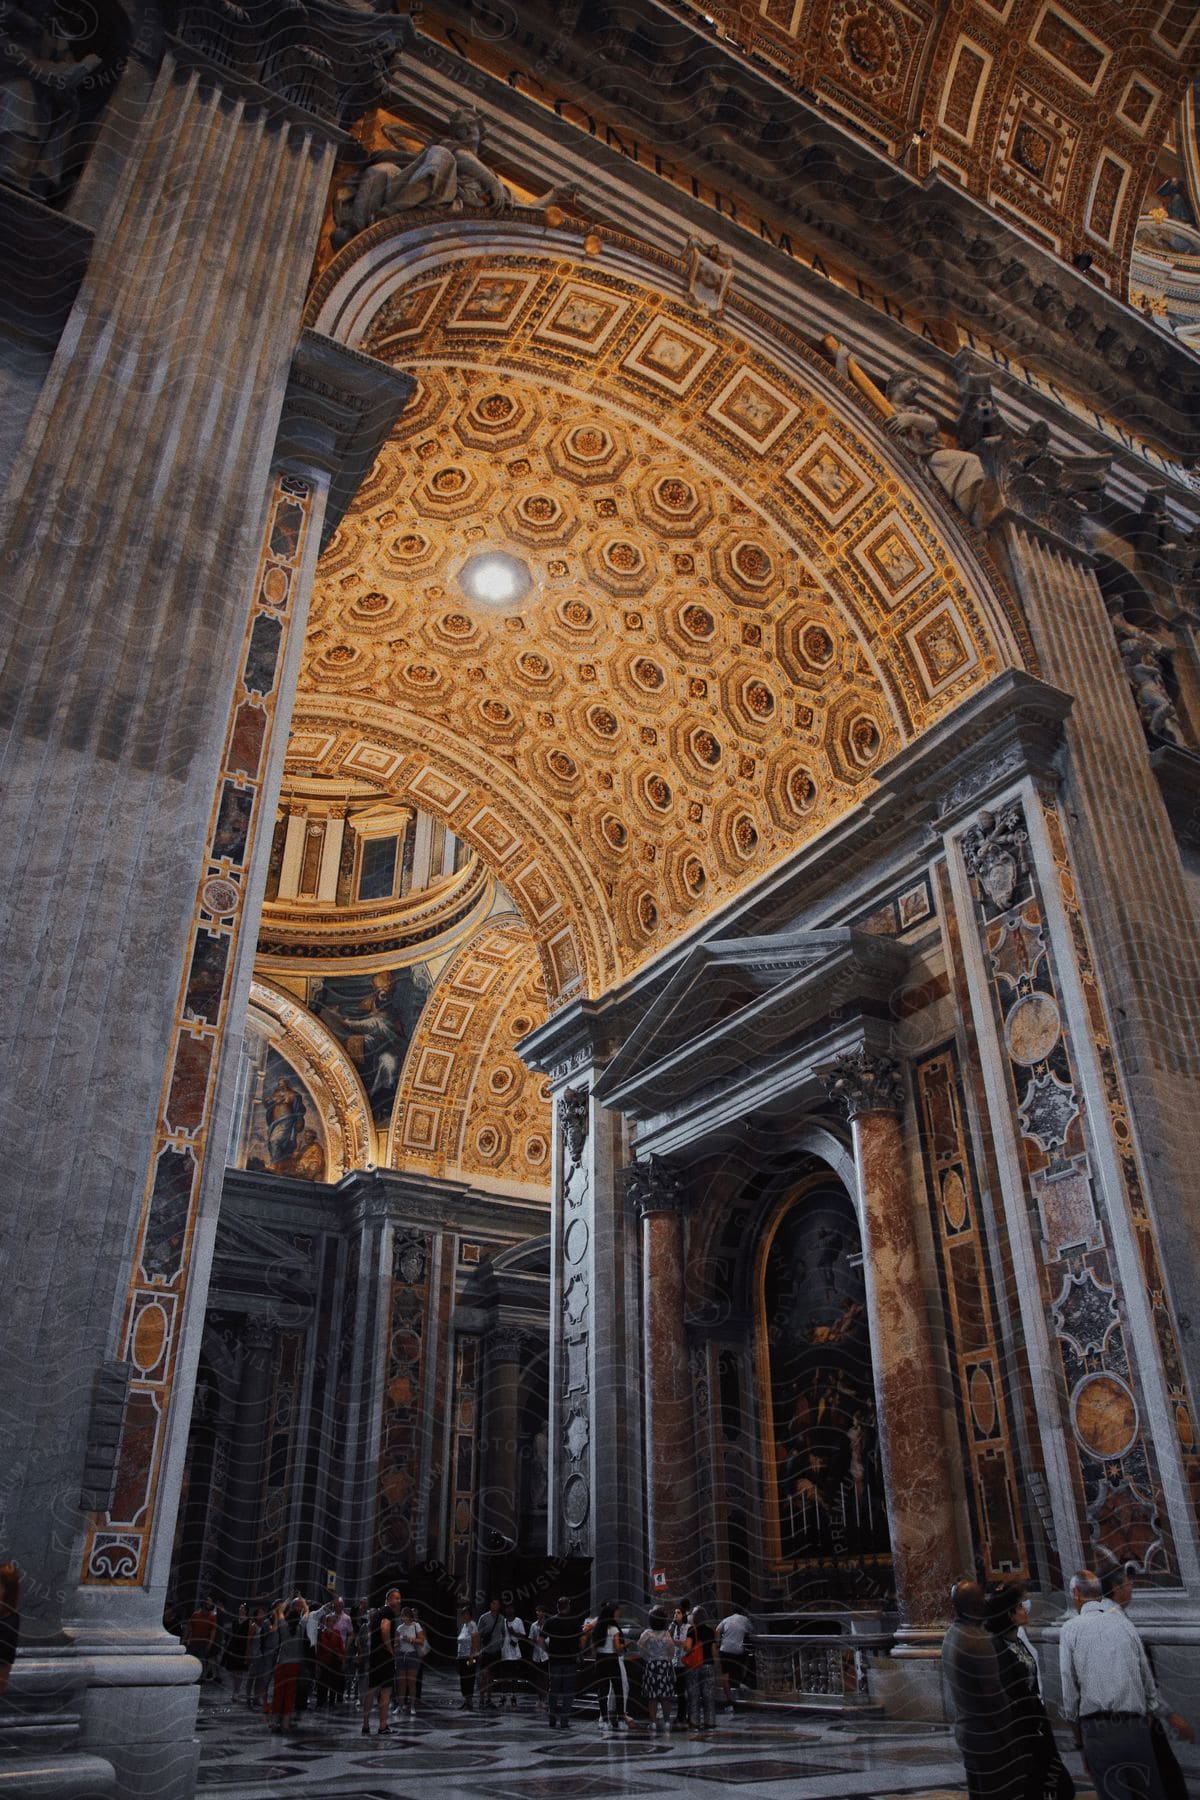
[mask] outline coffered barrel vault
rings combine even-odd
[[[681,297],[678,270],[630,241],[598,267],[577,259],[577,239],[547,248],[547,231],[460,226],[442,248],[388,229],[365,233],[325,271],[309,311],[317,326],[415,374],[418,393],[321,562],[290,755],[293,772],[372,781],[443,816],[504,881],[542,951],[551,997],[600,993],[745,888],[869,793],[880,766],[1001,667],[1022,662],[1020,625],[996,599],[964,534],[852,393],[804,345],[749,317],[742,335]],[[461,571],[480,552],[508,554],[531,572],[529,594],[507,609],[474,597]]]

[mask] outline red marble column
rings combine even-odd
[[[889,1059],[860,1053],[840,1059],[826,1075],[831,1096],[842,1104],[851,1121],[860,1192],[864,1269],[882,1471],[888,1509],[898,1608],[903,1626],[919,1631],[942,1628],[949,1618],[949,1589],[961,1572],[955,1497],[960,1484],[947,1452],[942,1416],[952,1399],[935,1361],[901,1118],[903,1091],[898,1066]]]
[[[643,1323],[649,1555],[651,1569],[665,1569],[669,1592],[687,1593],[694,1579],[699,1526],[696,1498],[693,1393],[685,1319],[685,1259],[683,1217],[686,1197],[678,1171],[654,1157],[626,1172],[627,1185],[642,1220]]]

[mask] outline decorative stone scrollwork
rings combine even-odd
[[[733,260],[729,252],[716,242],[707,242],[690,235],[686,242],[688,277],[688,295],[694,305],[716,318],[722,315],[733,277]]]
[[[560,1116],[569,1167],[573,1168],[580,1163],[588,1136],[590,1121],[590,1090],[585,1086],[564,1089],[559,1102]]]
[[[644,1161],[627,1166],[622,1172],[628,1198],[641,1218],[656,1212],[684,1210],[688,1201],[688,1191],[683,1172],[664,1158],[652,1156]]]
[[[865,1112],[901,1112],[904,1105],[904,1085],[899,1063],[891,1057],[872,1054],[861,1048],[841,1056],[819,1072],[831,1100],[843,1109],[848,1119]]]
[[[1087,457],[1061,457],[1050,448],[1050,426],[1038,420],[1025,432],[1015,432],[1003,419],[993,397],[989,378],[961,356],[958,361],[962,405],[956,430],[960,449],[977,453],[986,477],[994,483],[999,506],[1075,546],[1086,548],[1085,527],[1088,514],[1097,501],[1112,460],[1109,454]]]
[[[1026,867],[1025,848],[1028,838],[1023,815],[1019,806],[1014,804],[997,813],[983,811],[978,820],[962,837],[962,851],[968,871],[980,884],[995,906],[1002,911],[1010,906],[1020,876]]]
[[[425,1274],[425,1246],[421,1239],[396,1237],[393,1252],[393,1263],[394,1279],[409,1285],[419,1285]]]

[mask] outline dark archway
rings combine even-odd
[[[893,1595],[887,1513],[879,1461],[874,1389],[859,1228],[849,1196],[836,1178],[820,1176],[787,1197],[765,1235],[760,1261],[757,1343],[769,1550],[781,1586],[794,1605],[890,1605]]]

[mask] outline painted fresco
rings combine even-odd
[[[313,982],[309,1006],[344,1048],[359,1072],[376,1124],[384,1129],[389,1124],[404,1058],[431,987],[430,975],[423,966],[367,974],[338,976]]]
[[[841,1193],[822,1191],[799,1200],[785,1216],[772,1242],[764,1274],[764,1299],[769,1360],[769,1403],[777,1481],[780,1560],[795,1599],[816,1589],[828,1597],[858,1595],[881,1580],[888,1583],[889,1540],[879,1461],[873,1384],[859,1234],[848,1201]]]
[[[324,1126],[315,1099],[298,1074],[271,1045],[263,1043],[247,1099],[239,1164],[248,1169],[318,1181],[326,1179],[327,1150]]]

